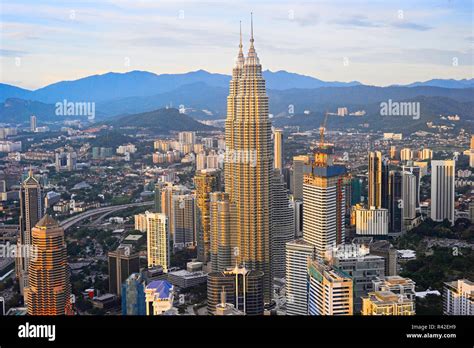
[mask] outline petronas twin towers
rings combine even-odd
[[[253,27],[252,22],[250,45],[247,56],[244,58],[241,33],[239,51],[233,71],[227,103],[227,116],[225,130],[226,136],[225,181],[226,192],[229,194],[230,208],[232,259],[234,264],[244,265],[248,269],[264,271],[264,282],[265,302],[270,301],[272,288],[271,259],[272,205],[272,193],[271,189],[273,169],[271,121],[268,116],[268,97],[266,93],[265,81],[262,75],[262,68],[254,46]]]

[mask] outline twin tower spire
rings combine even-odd
[[[237,59],[237,65],[242,66],[246,63],[249,65],[254,65],[259,64],[259,62],[254,46],[253,24],[253,13],[251,13],[251,31],[250,46],[247,57],[246,61],[243,52],[242,35],[242,31],[241,20],[240,23],[240,34],[239,51]]]

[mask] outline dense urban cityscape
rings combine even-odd
[[[276,89],[269,89],[267,78],[274,79],[257,53],[259,36],[252,17],[247,28],[234,38],[234,57],[228,57],[229,77],[221,111],[171,97],[159,107],[151,106],[132,113],[124,101],[113,105],[119,116],[114,117],[101,115],[104,106],[60,99],[53,102],[56,118],[51,116],[52,105],[20,98],[1,86],[0,137],[0,315],[5,316],[342,316],[474,316],[474,181],[473,86],[457,89],[426,87],[459,96],[459,100],[435,110],[433,99],[449,97],[428,92],[412,98],[390,96],[362,105],[339,96],[323,108],[290,104],[276,113],[272,101]],[[194,98],[209,99],[207,87],[198,86]],[[9,117],[10,112],[21,112],[22,116]]]

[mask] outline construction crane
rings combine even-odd
[[[323,122],[320,127],[319,129],[320,135],[320,141],[319,145],[321,148],[324,144],[324,134],[328,117],[329,114],[326,110]]]
[[[324,138],[324,134],[328,117],[329,113],[326,111],[323,121],[319,129],[320,135],[320,140],[319,145],[315,153],[314,162],[314,166],[320,167],[324,167],[328,165],[328,161],[329,157],[331,154],[332,149],[326,145],[325,146]]]

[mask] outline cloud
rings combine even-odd
[[[411,22],[399,21],[401,22],[395,22],[391,23],[391,26],[397,28],[410,30],[421,31],[426,31],[432,29],[432,27],[424,25]]]
[[[354,16],[352,17],[347,19],[339,20],[335,20],[334,23],[344,26],[353,27],[377,28],[378,28],[387,26],[385,24],[373,21],[371,21],[365,16]]]
[[[21,57],[27,54],[27,52],[26,51],[16,50],[0,49],[0,56],[5,57]]]

